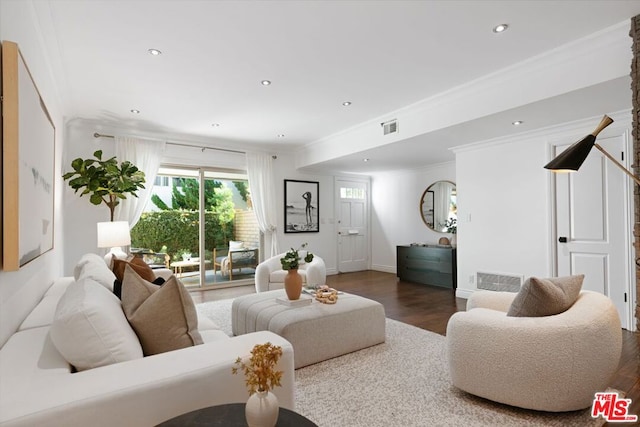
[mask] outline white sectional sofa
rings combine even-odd
[[[248,355],[253,346],[268,341],[283,348],[283,354],[278,368],[284,371],[282,386],[275,389],[281,407],[294,410],[294,365],[293,348],[288,341],[270,332],[258,332],[231,338],[221,331],[207,318],[198,317],[198,328],[204,344],[76,372],[58,350],[50,334],[58,303],[73,282],[80,283],[78,267],[75,276],[56,279],[40,302],[0,350],[0,426],[152,426],[181,414],[205,407],[234,402],[245,402],[248,397],[243,376],[232,374],[231,370],[237,357]],[[102,260],[102,266],[93,263],[94,271],[87,276],[103,275],[108,278],[110,272]],[[116,297],[115,304],[121,304]]]

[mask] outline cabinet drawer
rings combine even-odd
[[[397,246],[397,275],[400,279],[417,283],[439,286],[450,288],[456,288],[456,252],[454,248],[410,246]]]
[[[418,283],[451,288],[453,287],[452,274],[448,274],[435,271],[423,271],[406,268],[397,274],[401,280],[409,281]]]
[[[405,267],[419,270],[439,272],[446,273],[450,273],[452,270],[452,266],[451,262],[444,262],[436,260],[423,260],[416,258],[407,257],[400,265]]]

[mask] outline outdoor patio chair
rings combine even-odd
[[[229,280],[233,280],[233,273],[234,269],[242,270],[242,268],[256,268],[259,262],[259,249],[255,248],[245,248],[242,244],[242,242],[237,242],[231,241],[229,247],[223,248],[213,248],[213,263],[214,277],[219,269],[223,276],[229,276]]]

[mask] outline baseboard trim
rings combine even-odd
[[[380,265],[376,264],[372,264],[371,269],[371,270],[383,272],[396,274],[397,272],[396,266]]]
[[[460,298],[467,299],[475,292],[475,290],[467,289],[463,289],[457,288],[456,291],[456,297]]]

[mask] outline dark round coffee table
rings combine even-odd
[[[159,424],[159,426],[166,427],[201,426],[247,427],[245,415],[245,403],[235,403],[209,407],[187,413],[174,418]],[[303,416],[285,408],[279,408],[279,413],[278,420],[276,424],[277,427],[318,427],[317,425]]]

